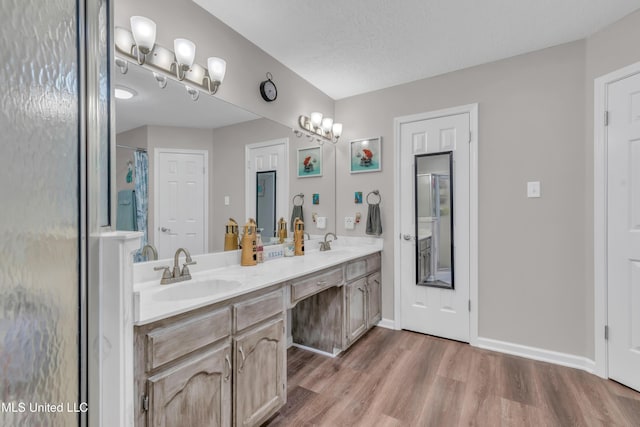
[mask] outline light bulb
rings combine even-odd
[[[332,127],[332,133],[335,138],[339,138],[341,136],[342,130],[342,124],[340,123],[334,123]]]
[[[131,27],[134,39],[139,51],[145,54],[149,53],[152,50],[155,43],[156,35],[156,26],[155,22],[148,18],[141,16],[132,16],[130,19]]]
[[[220,58],[216,57],[211,57],[207,60],[209,76],[213,83],[216,81],[222,83],[225,76],[226,70],[226,61]]]
[[[187,39],[179,38],[174,40],[174,48],[176,60],[180,65],[188,67],[188,68],[192,66],[195,58],[195,44],[191,41]]]
[[[322,128],[324,132],[328,132],[332,130],[333,120],[332,118],[326,117],[322,119]]]
[[[321,125],[323,116],[322,113],[318,112],[312,112],[310,116],[311,123],[314,128],[319,128]]]

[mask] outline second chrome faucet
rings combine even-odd
[[[188,250],[184,248],[179,248],[174,255],[174,262],[173,271],[171,271],[169,266],[162,266],[154,267],[155,271],[164,270],[160,284],[170,284],[188,280],[191,280],[191,275],[187,265],[197,264],[193,261]],[[179,266],[179,260],[181,252],[185,254],[186,259],[181,270]]]

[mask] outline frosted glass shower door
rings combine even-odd
[[[0,98],[3,104],[0,110],[0,174],[2,181],[0,189],[0,401],[4,405],[0,413],[0,426],[24,425],[69,426],[78,425],[79,415],[68,407],[79,404],[80,378],[80,325],[79,220],[79,112],[77,5],[75,0],[0,0],[0,47],[5,63],[0,69]],[[62,413],[52,412],[39,404],[64,404]]]

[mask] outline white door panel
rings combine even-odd
[[[470,115],[466,113],[402,124],[400,129],[401,157],[400,185],[402,190],[400,197],[401,206],[400,210],[401,232],[403,236],[414,236],[416,228],[415,219],[415,184],[414,157],[421,154],[453,151],[453,180],[454,274],[455,280],[454,289],[443,289],[416,285],[416,239],[400,239],[401,265],[401,290],[402,328],[463,341],[469,341],[469,244],[469,214],[470,210],[469,197],[469,149]]]
[[[608,347],[609,377],[640,391],[640,73],[610,85],[608,89],[608,99],[609,123],[607,131],[608,186],[607,190],[608,200],[608,238],[607,242],[608,260],[608,310],[609,338]]]
[[[178,248],[183,247],[189,250],[192,255],[208,252],[207,231],[208,189],[207,153],[200,151],[161,149],[156,149],[155,180],[155,221],[156,227],[155,242],[158,253],[160,259],[172,257]]]

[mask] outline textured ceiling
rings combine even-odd
[[[639,8],[640,0],[326,0],[322,1],[298,0],[193,0],[198,4],[265,51],[334,99],[338,99],[456,70],[584,38]]]

